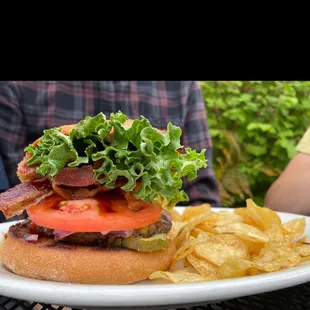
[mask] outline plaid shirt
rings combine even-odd
[[[152,125],[160,129],[165,128],[169,122],[182,128],[182,144],[198,151],[202,148],[207,148],[206,156],[208,160],[208,167],[199,171],[197,179],[191,182],[183,181],[183,187],[190,199],[189,204],[210,203],[214,206],[221,206],[216,181],[212,167],[212,145],[207,122],[207,117],[200,87],[198,82],[184,81],[71,81],[64,82],[54,81],[17,81],[15,82],[0,82],[0,151],[11,187],[19,182],[16,173],[17,164],[24,157],[24,147],[42,135],[43,130],[52,127],[75,123],[81,120],[87,115],[93,116],[102,111],[108,117],[111,112],[121,111],[133,119],[138,118],[142,115],[149,119]]]

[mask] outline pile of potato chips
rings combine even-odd
[[[258,206],[249,198],[245,208],[237,208],[232,211],[212,211],[208,204],[185,208],[181,216],[175,209],[171,212],[173,220],[173,227],[171,231],[171,238],[176,242],[177,250],[168,271],[157,271],[151,274],[149,279],[164,279],[170,282],[179,283],[217,280],[255,275],[276,271],[293,267],[310,259],[310,243],[304,235],[306,224],[305,218],[301,217],[283,224],[277,213],[270,209]]]

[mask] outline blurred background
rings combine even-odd
[[[220,187],[220,193],[223,206],[232,207],[244,206],[244,199],[251,197],[255,199],[256,204],[263,205],[263,199],[268,189],[295,154],[295,147],[310,123],[310,81],[217,81],[200,81],[208,114],[208,119],[213,141],[214,155],[213,164]]]

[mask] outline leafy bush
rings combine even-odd
[[[213,164],[220,187],[220,193],[223,206],[235,207],[244,205],[244,199],[251,196],[257,204],[263,204],[264,197],[268,189],[295,154],[295,148],[302,135],[310,123],[310,82],[295,81],[291,82],[269,81],[223,81],[215,82],[203,81],[201,84],[208,114],[208,120],[213,140],[214,154]]]

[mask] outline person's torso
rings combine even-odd
[[[52,81],[44,82],[41,81],[37,82],[19,82],[19,86],[22,106],[26,124],[26,128],[28,128],[27,137],[28,142],[34,141],[37,137],[41,135],[43,130],[49,128],[59,126],[66,124],[74,124],[88,116],[93,116],[101,112],[109,118],[110,113],[114,113],[120,111],[127,115],[130,119],[136,119],[143,115],[150,121],[152,125],[160,129],[165,129],[169,121],[178,126],[182,127],[187,113],[187,106],[189,82],[171,81],[166,82],[160,81],[84,81],[72,81],[64,82]]]

